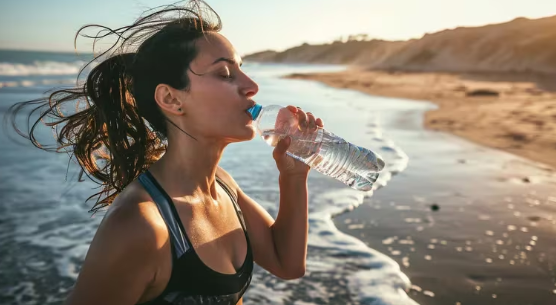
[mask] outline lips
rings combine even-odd
[[[246,115],[248,115],[249,119],[252,120],[252,115],[247,111],[249,110],[245,110]]]
[[[256,104],[257,103],[253,102],[244,110],[248,111],[256,105]]]
[[[255,102],[254,103],[253,101],[252,103],[249,107],[245,109],[245,113],[248,115],[251,120],[252,120],[252,114],[248,111],[257,104]]]

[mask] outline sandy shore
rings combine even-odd
[[[419,183],[421,190],[415,190],[415,179],[427,180],[426,176],[409,169],[404,178],[397,177],[397,182],[381,190],[365,203],[352,212],[344,214],[334,219],[335,224],[341,231],[359,238],[369,246],[393,258],[413,284],[407,294],[421,305],[556,305],[556,274],[553,266],[556,261],[556,247],[553,242],[556,231],[552,216],[556,210],[556,197],[550,197],[549,185],[536,189],[536,194],[527,194],[533,188],[522,185],[507,185],[508,191],[497,187],[495,192],[491,191],[492,185],[482,180],[485,186],[476,186],[477,193],[464,193],[455,185],[448,189],[441,183],[431,181]],[[441,210],[434,212],[428,207],[433,204],[438,204]]]
[[[353,89],[375,95],[432,101],[440,107],[426,114],[425,126],[430,129],[449,132],[483,145],[503,150],[556,168],[556,77],[539,75],[456,74],[436,73],[414,73],[367,71],[352,69],[339,73],[293,74],[288,78],[316,80],[334,87]],[[471,96],[481,90],[495,92],[498,96]]]
[[[413,283],[408,295],[422,305],[525,305],[556,305],[556,185],[556,172],[548,165],[556,166],[556,96],[546,77],[526,80],[497,75],[456,75],[432,73],[421,74],[353,71],[347,72],[289,76],[298,79],[316,80],[335,87],[355,89],[369,94],[431,101],[440,106],[437,110],[426,113],[425,128],[446,131],[480,144],[496,148],[540,162],[534,163],[511,155],[481,147],[460,139],[424,130],[414,119],[396,121],[390,128],[396,143],[406,151],[410,160],[408,168],[354,210],[334,218],[334,222],[340,231],[355,236],[369,246],[393,258]],[[466,95],[478,89],[496,91],[500,96],[474,97]],[[414,116],[422,113],[409,111],[407,115]]]

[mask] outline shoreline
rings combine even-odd
[[[551,75],[502,74],[498,73],[468,74],[458,74],[425,72],[421,73],[407,72],[367,71],[353,68],[345,71],[328,73],[292,74],[284,78],[314,80],[336,88],[354,89],[372,95],[429,101],[439,106],[438,109],[429,111],[425,114],[425,129],[447,132],[485,146],[505,151],[547,165],[553,170],[556,166],[556,82],[551,83]]]
[[[425,113],[424,124],[412,118],[423,115],[418,104],[392,116],[388,131],[399,147],[405,147],[410,161],[407,168],[356,208],[333,218],[334,224],[339,231],[357,238],[371,248],[391,257],[412,282],[407,295],[421,305],[470,304],[488,304],[495,305],[526,304],[543,305],[556,304],[556,247],[552,241],[556,230],[556,172],[549,157],[556,154],[556,138],[552,138],[555,148],[550,148],[550,131],[556,121],[555,94],[540,81],[530,82],[508,78],[501,81],[500,75],[461,75],[434,73],[399,73],[348,70],[334,73],[296,74],[288,78],[316,80],[336,88],[354,89],[374,95],[435,102],[440,108]],[[466,93],[479,89],[497,90],[499,96],[466,97]],[[510,132],[521,132],[523,136],[507,137]],[[431,130],[445,131],[449,134],[431,132]],[[501,150],[483,149],[484,145]],[[530,159],[545,163],[533,163]]]

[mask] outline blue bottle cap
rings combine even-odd
[[[262,109],[262,105],[258,104],[255,104],[255,105],[248,110],[248,111],[251,115],[253,120],[256,120]]]

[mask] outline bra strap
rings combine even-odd
[[[178,258],[181,256],[191,248],[185,237],[177,221],[172,212],[172,204],[171,200],[165,191],[161,187],[149,171],[147,171],[138,177],[138,179],[155,203],[160,213],[166,224]]]

